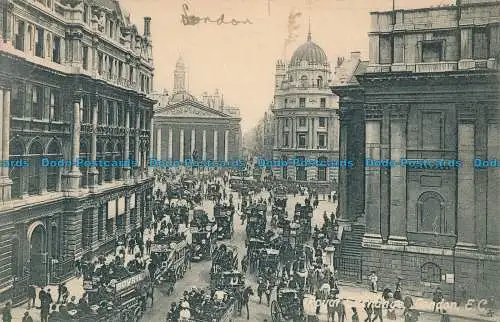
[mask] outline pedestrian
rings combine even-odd
[[[401,282],[402,278],[400,277],[398,277],[396,284],[395,291],[393,295],[394,296],[394,300],[402,301],[401,286]]]
[[[378,299],[377,303],[375,303],[373,311],[374,315],[372,322],[373,322],[378,318],[379,318],[381,322],[383,322],[383,305],[381,299]]]
[[[151,254],[151,251],[152,241],[149,237],[146,242],[146,254],[149,255]]]
[[[353,307],[351,308],[353,313],[352,316],[351,321],[354,322],[359,322],[359,318],[358,313],[356,307]]]
[[[269,280],[267,280],[266,284],[265,295],[266,293],[267,306],[270,306],[270,302],[272,289],[273,288]]]
[[[64,283],[60,283],[58,287],[58,297],[56,303],[57,304],[61,303],[61,298],[62,300],[62,304],[65,304],[67,300],[68,294],[68,290]]]
[[[29,313],[29,311],[26,311],[24,314],[23,319],[22,317],[22,322],[33,322],[33,319]]]
[[[257,294],[259,298],[259,304],[261,304],[262,298],[262,296],[266,288],[266,286],[262,280],[263,279],[259,279],[259,284],[257,288]]]
[[[437,312],[436,311],[437,308],[439,313],[440,311],[440,305],[437,303],[440,303],[443,299],[443,294],[440,287],[437,287],[434,293],[433,294],[433,299],[434,305],[433,312]]]
[[[377,291],[377,284],[378,278],[374,271],[372,271],[369,277],[370,283],[370,288],[372,292],[376,293]]]
[[[11,306],[10,302],[7,302],[5,305],[5,307],[2,313],[2,321],[5,322],[11,322],[12,320]]]
[[[446,310],[443,310],[441,316],[440,322],[450,322],[450,318]]]
[[[36,286],[32,284],[31,283],[28,287],[28,311],[32,306],[33,308],[35,307],[36,293]]]
[[[367,318],[363,321],[366,322],[370,322],[373,320],[371,319],[373,312],[373,304],[370,302],[365,302],[364,305],[364,310],[367,315]]]

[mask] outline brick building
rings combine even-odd
[[[394,285],[397,276],[403,277],[404,290],[417,295],[430,295],[437,286],[441,287],[448,298],[454,298],[465,288],[468,297],[481,299],[489,295],[499,295],[498,274],[500,267],[500,202],[498,197],[500,177],[498,168],[475,169],[472,164],[473,158],[498,159],[500,130],[499,81],[498,61],[500,57],[500,1],[459,1],[452,6],[372,13],[372,29],[370,33],[370,57],[368,66],[357,70],[353,82],[331,88],[340,98],[341,124],[347,124],[346,132],[354,125],[353,118],[364,123],[365,140],[361,151],[359,142],[350,145],[351,136],[341,136],[341,148],[360,159],[369,158],[374,159],[463,160],[463,167],[434,167],[427,169],[396,166],[389,169],[377,167],[358,168],[365,178],[356,177],[355,186],[349,185],[345,194],[364,201],[364,207],[358,203],[343,208],[341,214],[348,224],[343,237],[343,248],[350,249],[357,246],[362,255],[362,277],[366,278],[370,271],[376,271],[381,285]],[[364,192],[358,189],[359,184],[364,187]]]
[[[173,93],[169,98],[165,92],[157,96],[159,103],[155,110],[154,121],[154,157],[159,160],[179,160],[190,159],[195,151],[199,160],[213,160],[224,161],[241,159],[242,132],[240,124],[241,120],[239,108],[233,106],[225,105],[222,94],[217,90],[213,96],[203,92],[201,99],[196,99],[188,90],[186,86],[186,67],[181,57],[176,65],[174,76],[174,88]]]
[[[2,168],[0,183],[0,302],[8,299],[21,300],[29,282],[39,285],[58,282],[70,276],[76,259],[101,253],[114,248],[118,239],[140,227],[149,215],[148,198],[151,194],[153,182],[147,175],[147,160],[149,156],[150,130],[154,101],[148,95],[152,88],[153,66],[150,27],[150,18],[144,18],[144,32],[140,33],[116,1],[101,0],[97,2],[81,1],[72,2],[15,0],[5,1],[1,7],[0,62],[0,101],[2,160],[26,162],[26,167]],[[44,167],[39,160],[43,158],[74,161],[78,159],[116,161],[132,159],[138,163],[122,167],[77,166],[75,162],[63,167]]]

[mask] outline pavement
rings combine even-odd
[[[198,263],[193,263],[183,278],[176,283],[174,290],[169,296],[163,294],[161,288],[156,289],[152,308],[147,309],[142,321],[164,321],[170,306],[173,302],[178,302],[184,291],[193,287],[202,288],[208,287],[210,279],[209,274],[211,265],[206,261]],[[347,313],[346,321],[350,321],[351,313],[351,307],[356,307],[362,321],[366,316],[363,309],[363,302],[368,301],[376,301],[381,297],[381,293],[373,293],[369,291],[367,286],[344,284],[340,283],[340,295],[346,305]],[[451,317],[451,321],[499,321],[495,318],[488,318],[476,310],[467,310],[463,308],[446,308]],[[249,303],[250,321],[271,321],[271,311],[264,301],[259,305],[257,296],[252,296]],[[415,304],[414,308],[422,311],[420,321],[431,322],[437,322],[441,321],[440,313],[432,313],[433,303],[430,299],[419,298],[413,297]],[[240,260],[245,252],[245,228],[239,219],[235,217],[233,240],[223,242],[229,245],[233,245],[237,247]],[[318,208],[314,210],[312,226],[322,226],[324,210],[329,214],[336,209],[336,204],[326,201],[320,200]],[[316,317],[309,321],[327,321],[327,303],[321,304],[320,314],[315,315],[315,303],[305,301],[305,312],[309,312]],[[66,283],[70,293],[70,297],[74,295],[78,299],[83,293],[82,282],[81,278],[73,278]],[[305,196],[289,196],[287,205],[288,213],[292,215],[296,202],[304,202]],[[13,322],[21,321],[23,315],[27,308],[27,304],[12,309]],[[213,201],[204,201],[202,207],[209,215],[213,217]],[[254,274],[248,274],[246,281],[256,292],[257,284]],[[31,308],[30,313],[35,322],[40,322],[40,310]],[[57,300],[57,285],[49,286],[53,299]],[[247,321],[245,310],[242,317],[234,317],[233,322]],[[396,321],[403,321],[401,309],[396,310],[397,316]],[[134,255],[127,255],[126,261],[132,259]],[[272,300],[275,299],[276,292],[272,292]],[[268,194],[264,192],[262,196],[267,199]],[[40,305],[37,299],[36,306]],[[110,255],[111,260],[114,255]]]

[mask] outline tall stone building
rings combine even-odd
[[[10,161],[11,168],[2,167],[0,183],[0,301],[7,299],[17,302],[22,298],[29,282],[38,285],[59,282],[72,275],[74,260],[114,249],[117,240],[141,227],[150,216],[149,205],[153,182],[147,175],[147,160],[149,153],[151,120],[154,102],[148,95],[152,88],[153,66],[150,18],[144,18],[144,32],[139,32],[117,1],[36,1],[17,0],[4,2],[0,9],[1,22],[0,45],[0,105],[2,160]],[[49,159],[61,162],[47,166],[42,159]],[[107,163],[77,162],[77,160],[98,160]]]
[[[198,160],[208,160],[227,161],[240,159],[241,155],[242,136],[240,124],[241,120],[239,108],[225,104],[222,94],[217,90],[213,96],[205,92],[199,100],[188,91],[186,84],[186,67],[183,59],[179,58],[174,73],[174,87],[171,97],[164,93],[157,96],[158,102],[166,102],[166,104],[158,105],[155,110],[154,123],[154,155],[157,160],[174,161],[189,159],[196,153]],[[152,166],[161,166],[161,163],[156,163]]]
[[[276,65],[274,102],[272,108],[275,120],[275,129],[273,155],[273,160],[310,160],[309,166],[304,166],[303,161],[296,166],[274,167],[273,172],[276,177],[294,181],[304,184],[310,184],[326,188],[330,186],[332,182],[337,180],[338,168],[332,167],[317,166],[318,162],[324,164],[328,161],[338,160],[338,143],[339,125],[337,113],[337,98],[328,87],[331,79],[331,69],[326,55],[323,49],[312,41],[311,33],[309,32],[306,43],[298,47],[293,54],[291,60],[288,64],[280,60]]]
[[[498,159],[500,130],[499,81],[498,61],[500,57],[500,3],[496,1],[460,1],[454,6],[372,13],[372,29],[370,33],[370,59],[366,70],[355,75],[356,83],[349,88],[334,87],[333,91],[341,96],[340,109],[346,113],[360,114],[362,109],[365,128],[365,150],[350,153],[364,154],[366,158],[388,160],[410,159],[422,162],[404,166],[400,164],[392,167],[364,167],[364,214],[356,210],[344,211],[343,216],[355,227],[364,226],[362,276],[366,276],[372,270],[376,272],[382,285],[391,285],[399,274],[404,279],[405,289],[414,294],[428,295],[439,285],[448,298],[454,298],[464,288],[468,297],[480,299],[490,295],[500,296],[500,288],[497,282],[500,268],[500,203],[499,194],[500,173],[496,167],[474,167],[473,159],[491,160]],[[438,160],[448,160],[440,165]],[[360,191],[352,190],[354,196]]]

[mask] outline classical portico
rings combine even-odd
[[[236,159],[240,157],[239,126],[240,119],[231,116],[206,106],[194,100],[188,99],[166,107],[162,107],[155,111],[154,127],[156,135],[154,139],[154,157],[159,160],[169,160],[173,161],[189,159],[195,152],[199,160],[208,160],[227,161]]]

